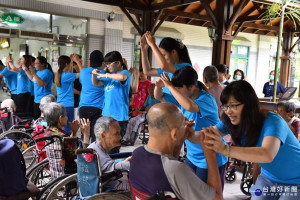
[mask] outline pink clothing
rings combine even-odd
[[[139,83],[138,90],[135,94],[134,92],[134,97],[133,101],[132,108],[133,109],[143,106],[148,96],[148,90],[150,86],[153,83],[149,80],[145,80],[147,81],[140,81]]]
[[[222,116],[223,112],[223,111],[220,107],[222,104],[220,100],[220,96],[224,88],[224,86],[220,84],[216,86],[214,86],[209,88],[209,93],[213,95],[216,101],[218,107],[219,115],[220,116]]]

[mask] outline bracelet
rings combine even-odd
[[[226,145],[227,154],[226,157],[228,159],[230,152],[230,147],[227,143]]]
[[[106,73],[105,76],[105,78],[108,78],[108,73]]]

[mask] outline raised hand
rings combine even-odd
[[[163,80],[164,86],[168,88],[172,86],[172,83],[167,73],[164,72],[161,76],[161,78],[162,82]]]
[[[161,88],[165,87],[164,83],[161,78],[159,79],[155,82],[155,84],[156,86],[160,88]]]
[[[208,149],[215,151],[216,153],[220,153],[224,152],[224,149],[226,149],[224,142],[223,144],[222,136],[221,136],[219,131],[215,128],[210,126],[209,128],[203,128],[203,131],[205,135],[204,142],[205,147]]]
[[[157,45],[155,43],[155,39],[151,33],[151,32],[148,31],[144,34],[147,41],[148,45],[152,47],[153,45]]]
[[[147,42],[145,34],[141,37],[140,43],[141,49],[147,50],[149,46]]]

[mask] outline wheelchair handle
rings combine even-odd
[[[94,151],[94,150],[90,148],[86,148],[84,149],[77,149],[75,152],[76,155],[86,153],[93,153]]]
[[[46,144],[46,145],[41,148],[41,151],[47,146],[55,142],[54,138],[58,138],[61,144],[62,144],[62,140],[60,136],[56,135],[51,135],[53,136],[40,137],[36,139],[35,138],[35,142],[45,141],[46,140],[50,140],[50,142]]]
[[[7,108],[6,107],[4,108],[0,108],[0,111],[5,111],[5,114],[7,112]]]

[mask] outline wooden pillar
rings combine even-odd
[[[290,54],[292,51],[291,49],[293,45],[293,39],[294,33],[288,30],[287,32],[283,33],[282,49],[282,53],[280,58],[281,60],[280,74],[279,81],[280,82],[286,87],[288,87],[290,84],[291,68],[292,60]]]
[[[218,25],[216,31],[217,36],[213,43],[213,44],[212,65],[222,64],[226,64],[229,67],[230,61],[231,45],[232,41],[234,38],[231,34],[232,31],[231,26],[229,30],[230,31],[226,31],[226,22],[228,22],[233,12],[233,0],[224,0],[220,1],[216,1],[216,6],[215,13],[216,19],[217,17]]]

